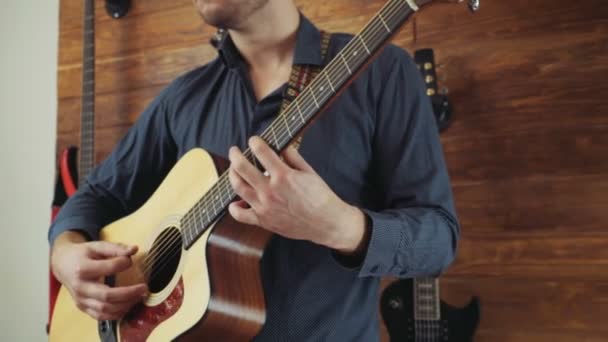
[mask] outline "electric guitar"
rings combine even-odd
[[[439,282],[437,278],[417,278],[397,281],[387,287],[383,292],[380,303],[381,313],[392,342],[472,342],[479,321],[480,309],[479,299],[475,297],[462,309],[453,307],[440,300],[439,289]]]
[[[95,9],[94,0],[86,0],[84,8],[82,86],[80,142],[80,151],[78,155],[78,148],[73,146],[62,151],[59,164],[58,173],[52,205],[52,219],[54,219],[59,210],[68,198],[76,192],[79,183],[81,184],[94,166],[94,151],[95,93],[95,33]],[[61,285],[50,270],[49,275],[49,324],[51,323],[54,308]]]
[[[236,222],[227,212],[227,207],[236,197],[228,179],[227,162],[200,148],[196,148],[183,155],[146,203],[132,214],[110,224],[100,231],[101,240],[139,246],[138,252],[132,257],[133,267],[106,279],[106,284],[123,286],[144,282],[148,284],[150,295],[118,321],[96,321],[77,309],[66,288],[61,287],[50,330],[50,341],[90,341],[100,339],[104,341],[248,341],[258,334],[266,319],[264,296],[260,274],[260,260],[271,235],[268,231]],[[276,151],[281,152],[301,135],[304,131],[372,59],[398,30],[418,9],[430,4],[433,0],[388,0],[384,6],[289,106],[288,105],[260,136]],[[256,162],[250,149],[243,153],[252,163]]]

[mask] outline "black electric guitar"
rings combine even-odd
[[[480,312],[480,305],[477,297],[473,297],[465,308],[457,308],[449,305],[440,300],[439,289],[439,282],[437,278],[416,278],[396,281],[387,287],[383,292],[380,303],[382,316],[390,336],[390,342],[472,342],[479,320]]]
[[[438,83],[434,53],[433,49],[421,49],[415,51],[414,59],[421,73],[427,88],[427,95],[430,97],[437,125],[440,132],[445,130],[451,123],[453,116],[453,108],[447,96],[447,89],[441,93],[438,89]]]
[[[83,35],[83,51],[82,84],[80,142],[80,152],[74,145],[62,151],[59,162],[57,180],[52,205],[52,218],[53,220],[66,200],[76,192],[78,185],[82,183],[89,172],[93,169],[94,165],[95,93],[95,0],[86,0],[84,4]],[[57,296],[61,285],[50,270],[49,275],[49,324],[50,324]]]

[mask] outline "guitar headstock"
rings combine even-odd
[[[433,49],[420,49],[415,51],[414,55],[414,59],[420,72],[426,87],[426,92],[430,99],[438,128],[440,132],[446,129],[453,119],[453,108],[447,96],[448,91],[446,87],[442,87],[440,91],[439,82],[437,69],[441,68],[436,65],[434,53]],[[444,71],[442,79],[446,79]]]

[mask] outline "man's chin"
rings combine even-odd
[[[207,4],[199,13],[206,24],[219,28],[230,28],[231,24],[232,15],[228,9],[219,7],[217,4]]]

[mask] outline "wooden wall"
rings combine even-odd
[[[482,317],[476,341],[608,341],[608,205],[608,0],[482,0],[480,13],[470,16],[463,5],[438,5],[418,14],[394,41],[410,51],[426,47],[433,47],[455,107],[455,122],[442,136],[462,228],[462,239],[457,260],[441,281],[443,299],[455,304],[464,304],[472,294],[481,297]],[[100,161],[156,94],[176,76],[215,57],[215,52],[207,42],[213,30],[203,24],[189,0],[134,0],[131,14],[120,20],[110,19],[103,10],[103,1],[97,1],[97,157]],[[80,96],[82,0],[61,0],[60,24],[58,150],[78,142]],[[357,32],[382,4],[382,0],[298,0],[299,8],[322,28],[333,31]]]

